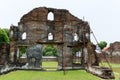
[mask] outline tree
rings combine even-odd
[[[98,46],[102,49],[107,46],[107,42],[105,41],[100,41],[100,43],[98,43]]]
[[[58,56],[57,51],[56,47],[55,49],[53,45],[48,45],[44,48],[43,52],[43,56]]]
[[[6,28],[2,29],[6,32],[8,37],[9,37],[9,29]]]
[[[4,29],[0,29],[0,42],[4,42],[9,43],[9,39],[7,31]]]

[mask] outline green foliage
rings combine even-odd
[[[19,56],[21,57],[26,51],[27,48],[25,47],[21,47],[20,50]]]
[[[9,37],[9,29],[6,28],[2,29],[6,32],[8,37]]]
[[[105,41],[99,41],[101,42],[97,45],[102,49],[107,46],[107,42]]]
[[[57,51],[56,47],[55,49],[53,45],[48,45],[44,48],[43,52],[43,56],[58,56]]]
[[[5,42],[9,43],[9,39],[7,31],[7,29],[0,29],[0,42]]]

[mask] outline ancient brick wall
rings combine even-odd
[[[90,28],[88,22],[82,20],[74,16],[67,10],[63,9],[50,8],[42,7],[38,7],[40,8],[36,8],[24,15],[23,15],[18,24],[18,40],[16,42],[17,45],[23,45],[27,44],[31,45],[36,43],[37,41],[42,42],[61,42],[65,43],[59,46],[61,47],[59,51],[63,49],[63,55],[64,53],[67,58],[65,58],[66,64],[67,62],[66,66],[72,66],[71,55],[72,57],[72,51],[69,49],[72,49],[67,47],[68,45],[66,44],[73,42],[74,34],[76,33],[78,35],[80,43],[82,40],[83,42],[83,37],[85,41],[89,41],[90,39],[91,38],[87,39],[86,36],[85,38],[86,34],[90,34]],[[60,52],[59,59],[60,65],[63,64],[61,59],[63,59],[64,58],[62,54],[62,52]],[[53,40],[51,41],[48,40],[48,34],[51,33],[53,34]],[[49,20],[48,17],[49,13],[52,13],[54,18],[53,20]],[[22,34],[25,33],[26,33],[26,38],[25,40],[21,40]]]
[[[103,51],[107,59],[112,63],[120,63],[120,42],[116,42],[118,41],[115,42],[110,44],[110,47],[109,47]],[[105,61],[105,59],[103,55],[101,59],[104,61]]]
[[[54,37],[54,41],[62,41],[69,40],[71,39],[66,39],[66,35],[69,34],[75,33],[73,32],[79,33],[78,26],[87,26],[88,29],[88,23],[81,20],[76,17],[75,17],[71,14],[70,14],[68,10],[60,9],[55,9],[51,8],[39,7],[41,8],[36,8],[31,11],[27,14],[22,17],[19,23],[19,26],[18,26],[22,35],[23,32],[26,32],[27,34],[27,41],[28,39],[29,43],[33,43],[38,40],[43,41],[47,41],[47,37],[49,32],[53,33]],[[54,16],[54,20],[52,21],[48,20],[47,17],[50,11],[51,12],[52,12]]]
[[[4,65],[5,63],[9,61],[9,44],[5,43],[0,43],[0,65]]]

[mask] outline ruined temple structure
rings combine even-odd
[[[18,24],[18,26],[15,26],[11,25],[10,30],[10,40],[11,38],[10,47],[10,58],[11,62],[15,62],[19,61],[18,54],[19,56],[19,48],[23,46],[28,47],[29,47],[36,44],[40,44],[44,46],[50,44],[50,45],[54,45],[57,49],[58,53],[57,59],[58,57],[58,69],[80,69],[82,68],[94,73],[95,74],[100,75],[103,73],[106,75],[103,71],[99,69],[99,61],[97,55],[95,51],[95,46],[91,43],[90,38],[90,27],[88,23],[88,22],[78,18],[71,14],[68,10],[63,9],[49,8],[43,7],[39,7],[37,8],[36,8],[24,15],[23,15]],[[49,15],[52,15],[50,19],[49,20]],[[109,75],[111,78],[111,73]],[[98,69],[98,72],[94,72],[97,71]],[[98,67],[96,67],[94,66],[98,66]]]
[[[120,42],[116,41],[116,42],[111,43],[109,47],[104,48],[103,51],[106,56],[107,59],[108,57],[108,60],[112,63],[118,63],[119,65],[120,61]],[[102,60],[104,61],[104,56]]]

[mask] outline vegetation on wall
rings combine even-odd
[[[43,50],[43,56],[58,56],[57,49],[52,45],[47,45]]]

